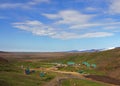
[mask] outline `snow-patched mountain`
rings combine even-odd
[[[101,51],[111,50],[119,47],[111,47],[107,48],[101,49]]]
[[[71,50],[71,51],[67,51],[67,52],[99,52],[99,51],[106,51],[106,50],[111,50],[111,49],[114,49],[119,47],[110,47],[110,48],[103,48],[103,49],[90,49],[90,50]],[[120,48],[120,47],[119,48]]]
[[[98,49],[91,49],[89,50],[76,50],[66,51],[69,52],[97,52],[102,50]]]

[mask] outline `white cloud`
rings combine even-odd
[[[42,15],[46,17],[51,20],[54,20],[55,21],[53,25],[55,26],[62,25],[67,25],[69,26],[68,29],[75,29],[73,30],[77,29],[81,30],[82,28],[82,30],[96,27],[101,26],[99,27],[103,26],[102,27],[113,25],[113,26],[116,25],[118,26],[120,23],[120,22],[112,21],[114,20],[110,18],[106,18],[106,20],[102,19],[104,21],[98,22],[92,22],[91,24],[91,20],[93,20],[97,15],[84,14],[78,11],[74,10],[64,10],[62,11],[61,11],[57,13],[51,14],[43,13]],[[93,8],[88,8],[91,9]]]
[[[34,0],[29,2],[26,4],[31,5],[35,5],[41,3],[49,3],[51,1],[49,0]]]
[[[110,5],[109,12],[113,14],[120,14],[120,0],[112,0]]]
[[[77,25],[73,25],[69,28],[73,29],[77,29],[86,28],[99,26],[107,26],[114,25],[112,26],[117,25],[117,27],[120,23],[120,22],[112,22],[108,23],[89,23]]]
[[[80,34],[72,33],[65,32],[61,33],[59,35],[59,33],[56,35],[52,37],[54,38],[67,39],[75,39],[78,38],[76,39],[85,38],[89,38],[102,37],[106,37],[114,35],[113,33],[103,32],[98,32],[88,33]]]
[[[44,16],[50,19],[59,19],[61,17],[59,15],[55,14],[41,14]]]
[[[67,39],[71,39],[80,38],[80,35],[75,33],[66,32],[62,31],[63,32],[58,32],[57,34],[52,36],[52,38]]]
[[[82,24],[74,25],[69,28],[74,29],[84,29],[85,28],[98,26],[103,25],[100,23],[87,23],[89,24],[85,23],[87,24]]]
[[[8,17],[0,16],[0,19],[6,19]]]
[[[2,3],[0,4],[0,8],[30,8],[32,6],[43,3],[47,3],[51,0],[34,0],[24,3]]]
[[[36,21],[29,21],[21,22],[17,22],[12,24],[14,28],[22,29],[23,30],[28,31],[36,35],[43,36],[47,36],[52,38],[65,39],[69,39],[82,38],[86,38],[101,37],[112,36],[113,34],[112,33],[104,32],[97,32],[91,33],[87,32],[82,34],[74,32],[70,32],[66,30],[66,31],[62,29],[60,29],[54,28],[49,25],[46,25],[39,21],[35,20]]]
[[[114,33],[119,32],[120,32],[120,25],[116,25],[118,26],[115,25],[113,26],[107,26],[103,28],[103,29],[111,31],[112,32],[116,32]]]
[[[107,21],[103,20],[106,18],[102,19],[103,21],[96,22],[92,21],[92,22],[90,21],[95,19],[93,18],[98,15],[96,15],[84,14],[78,11],[74,10],[64,10],[53,14],[43,13],[41,14],[44,16],[50,21],[53,21],[48,25],[46,24],[41,21],[35,20],[36,21],[31,21],[27,20],[29,21],[19,22],[13,23],[13,26],[16,28],[28,31],[36,35],[43,36],[47,36],[53,38],[64,39],[87,38],[102,37],[113,36],[115,31],[113,30],[115,29],[111,29],[110,31],[110,27],[119,26],[120,24],[120,22],[112,21],[112,19],[107,19]],[[109,29],[105,29],[105,27],[108,27],[109,25]]]
[[[98,11],[98,9],[92,7],[88,7],[84,10],[89,11]]]
[[[24,21],[26,22],[21,22],[13,23],[13,26],[16,28],[28,31],[33,33],[34,34],[42,36],[51,36],[55,34],[56,33],[53,28],[49,27],[50,26],[45,25],[39,21]]]
[[[115,30],[115,29],[120,27],[117,26],[107,26],[103,29],[110,30]]]
[[[71,24],[69,25],[73,24],[71,25],[76,24],[82,24],[88,22],[93,16],[94,15],[89,15],[80,13],[79,11],[71,10],[63,10],[65,11],[61,11],[56,14],[46,14],[44,13],[43,15],[50,19],[58,19],[56,22],[56,24]]]
[[[83,35],[81,35],[81,38],[87,38],[100,37],[105,37],[115,35],[113,33],[105,32],[95,32],[93,33],[87,33]]]

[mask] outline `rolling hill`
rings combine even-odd
[[[8,63],[8,60],[4,58],[0,57],[0,63]]]
[[[95,64],[97,65],[96,69],[92,70],[84,69],[89,72],[93,72],[93,74],[97,74],[102,73],[106,76],[117,79],[118,80],[120,80],[120,49],[119,47],[111,50],[95,52],[59,52],[61,53],[57,52],[56,54],[56,52],[52,53],[22,53],[0,53],[0,61],[3,62],[0,66],[0,71],[1,71],[0,73],[7,72],[12,73],[16,72],[14,73],[21,73],[22,70],[19,69],[17,65],[20,64],[26,64],[26,65],[30,64],[34,66],[39,65],[41,65],[41,61],[43,61],[43,64],[48,63],[55,62],[66,63],[70,61],[74,62],[78,64],[81,64],[83,62],[87,62],[91,64]],[[25,62],[28,60],[32,61],[34,62]],[[75,69],[70,69],[73,70]],[[94,73],[97,72],[99,73]],[[8,60],[8,64],[7,62]],[[66,68],[65,70],[67,70]]]
[[[97,64],[97,68],[96,69],[97,71],[101,71],[105,73],[107,75],[114,78],[120,79],[120,49],[119,47],[117,48],[105,51],[96,52],[88,53],[89,52],[85,53],[87,52],[79,53],[71,53],[64,58],[57,60],[56,61],[65,63],[69,61],[72,61],[76,63],[81,63],[85,61],[91,64],[93,63]]]

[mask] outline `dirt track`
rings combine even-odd
[[[120,81],[112,78],[103,76],[91,75],[86,75],[80,74],[76,72],[69,72],[65,71],[51,70],[50,68],[47,68],[41,70],[48,71],[57,73],[62,74],[65,76],[63,77],[57,77],[52,80],[48,83],[43,86],[62,86],[60,85],[63,80],[72,78],[75,79],[73,78],[78,79],[83,79],[90,80],[96,82],[105,83],[111,86],[120,86]],[[40,70],[42,69],[36,68],[38,69],[33,69],[36,70]]]

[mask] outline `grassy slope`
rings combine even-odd
[[[89,64],[93,63],[97,64],[97,69],[96,67],[95,71],[90,70],[86,68],[85,70],[89,71],[90,72],[94,72],[96,71],[97,73],[100,72],[104,74],[104,73],[110,76],[115,78],[120,79],[120,48],[115,49],[106,51],[99,52],[89,53],[77,53],[71,54],[66,57],[63,59],[54,60],[54,62],[58,62],[67,63],[69,61],[74,61],[76,63],[82,63],[84,61],[91,63]]]
[[[0,61],[0,86],[40,86],[45,83],[49,81],[55,77],[55,74],[53,73],[46,73],[45,77],[40,77],[40,71],[36,71],[35,73],[29,75],[25,75],[24,72],[24,70],[19,67],[19,62],[15,62],[14,64],[14,62],[10,62],[6,63],[5,61],[5,63],[3,62],[1,63]],[[27,65],[29,63],[23,63]]]
[[[109,86],[109,85],[101,83],[91,81],[87,80],[73,79],[70,79],[62,81],[62,86]]]
[[[54,74],[50,73],[48,74],[44,77],[43,78],[39,76],[39,72],[36,73],[32,75],[26,75],[22,73],[12,72],[0,72],[0,86],[43,86],[41,85],[47,82],[48,82],[55,77]]]
[[[15,73],[12,72],[1,72],[0,75],[0,82],[1,82],[5,81],[3,82],[9,84],[7,85],[0,85],[1,86],[38,86],[36,85],[40,86],[41,83],[40,78],[31,76],[28,76],[18,73],[13,72]],[[0,83],[0,84],[4,84],[2,83]]]
[[[39,72],[33,73],[35,74],[26,75],[22,73],[12,72],[0,72],[0,86],[43,86],[41,85],[47,82],[48,82],[56,76],[52,73],[48,73],[44,76],[46,77],[41,77],[39,76]],[[7,85],[2,85],[5,84]]]
[[[52,60],[54,59],[50,60],[52,61],[48,60],[47,62],[57,62],[67,63],[69,61],[73,61],[77,63],[83,63],[81,62],[86,61],[90,63],[96,63],[97,65],[97,69],[93,70],[85,69],[87,72],[95,74],[104,73],[110,76],[115,78],[120,79],[120,50],[119,48],[117,49],[107,51],[91,53],[74,53],[66,54],[66,57],[65,58],[61,58],[54,60],[56,59]],[[47,67],[49,65],[44,65],[44,61],[43,63],[36,62],[38,63],[33,64],[35,63],[31,63],[27,62],[29,63],[23,62],[24,63],[19,62],[21,63],[17,62],[19,63],[0,63],[0,86],[16,86],[16,84],[18,84],[17,86],[38,86],[46,82],[47,79],[49,81],[50,78],[53,78],[54,74],[50,75],[48,75],[48,76],[44,78],[46,79],[42,79],[39,77],[39,73],[33,74],[35,75],[30,75],[28,76],[24,75],[23,71],[17,66],[20,66],[22,64],[26,66],[29,65],[32,67],[36,67],[40,65]],[[86,82],[88,81],[84,81],[82,82]],[[88,85],[84,85],[82,86],[86,86]],[[71,70],[73,70],[72,67]],[[50,64],[49,66],[51,66]],[[51,74],[50,72],[49,74]],[[93,84],[92,86],[94,86]],[[99,86],[98,84],[97,86]]]

